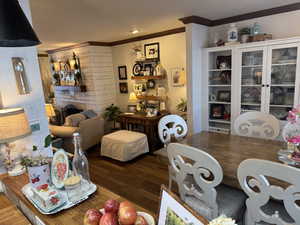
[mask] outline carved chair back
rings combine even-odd
[[[234,125],[234,129],[236,134],[242,136],[254,137],[268,139],[274,139],[279,135],[280,129],[280,124],[278,120],[272,115],[263,113],[261,112],[256,111],[254,112],[247,112],[242,114],[235,120]]]
[[[238,177],[240,185],[244,191],[249,197],[246,202],[247,210],[245,219],[246,225],[253,225],[261,221],[271,224],[284,225],[300,224],[300,204],[295,202],[300,200],[300,176],[299,169],[282,164],[265,160],[253,159],[244,160],[239,166],[238,171]],[[261,207],[266,206],[272,198],[283,201],[283,205],[286,211],[295,223],[290,223],[290,221],[284,221],[279,212],[274,211],[272,216]],[[283,181],[289,185],[287,188],[271,184],[272,180],[269,178],[274,178],[277,180]]]
[[[217,160],[207,153],[199,149],[189,146],[177,143],[170,143],[167,148],[169,160],[172,168],[175,172],[175,179],[178,186],[181,199],[184,201],[186,197],[191,196],[196,198],[205,203],[212,210],[211,214],[214,218],[218,216],[218,207],[216,198],[217,194],[215,187],[219,185],[223,178],[223,172],[221,167]]]
[[[166,145],[171,142],[171,138],[173,137],[177,140],[179,140],[185,137],[186,136],[188,131],[187,124],[183,118],[177,115],[171,114],[173,115],[167,115],[160,119],[158,126],[158,131],[160,140]]]

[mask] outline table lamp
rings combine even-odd
[[[133,103],[136,103],[137,101],[138,100],[136,95],[135,92],[131,92],[129,96],[129,100],[128,102],[133,104],[127,106],[129,107],[128,108],[129,112],[135,112],[136,110],[136,104]]]
[[[15,176],[25,173],[25,168],[18,162],[12,162],[15,160],[11,160],[11,146],[9,143],[19,139],[21,139],[31,134],[31,129],[26,115],[23,108],[8,108],[6,109],[0,109],[0,144],[5,144],[6,150],[6,164],[8,167],[8,174],[11,176]]]
[[[56,116],[55,111],[52,104],[45,104],[45,108],[46,114],[48,118],[48,122],[50,122],[52,117],[55,117]]]

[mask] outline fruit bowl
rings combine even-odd
[[[149,225],[155,225],[155,221],[153,217],[154,216],[152,216],[149,214],[145,212],[143,212],[137,211],[137,215],[142,216],[144,217],[148,224]],[[103,215],[105,211],[104,212],[104,208],[103,208],[99,210]]]

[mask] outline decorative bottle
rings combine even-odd
[[[74,146],[74,156],[72,164],[73,168],[73,170],[76,176],[80,176],[82,180],[82,183],[86,182],[90,183],[89,167],[87,158],[86,157],[81,148],[81,140],[80,135],[79,133],[75,133],[73,134]]]

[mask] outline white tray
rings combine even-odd
[[[68,199],[68,197],[66,191],[59,190],[60,192],[66,200],[66,202],[62,205],[57,208],[56,208],[51,211],[47,212],[42,209],[33,199],[33,194],[31,188],[31,184],[29,183],[24,186],[21,191],[30,202],[36,207],[39,212],[45,215],[55,214],[61,211],[72,207],[80,203],[89,198],[90,195],[94,193],[97,189],[97,187],[95,184],[91,183],[88,191],[76,202],[70,202]]]

